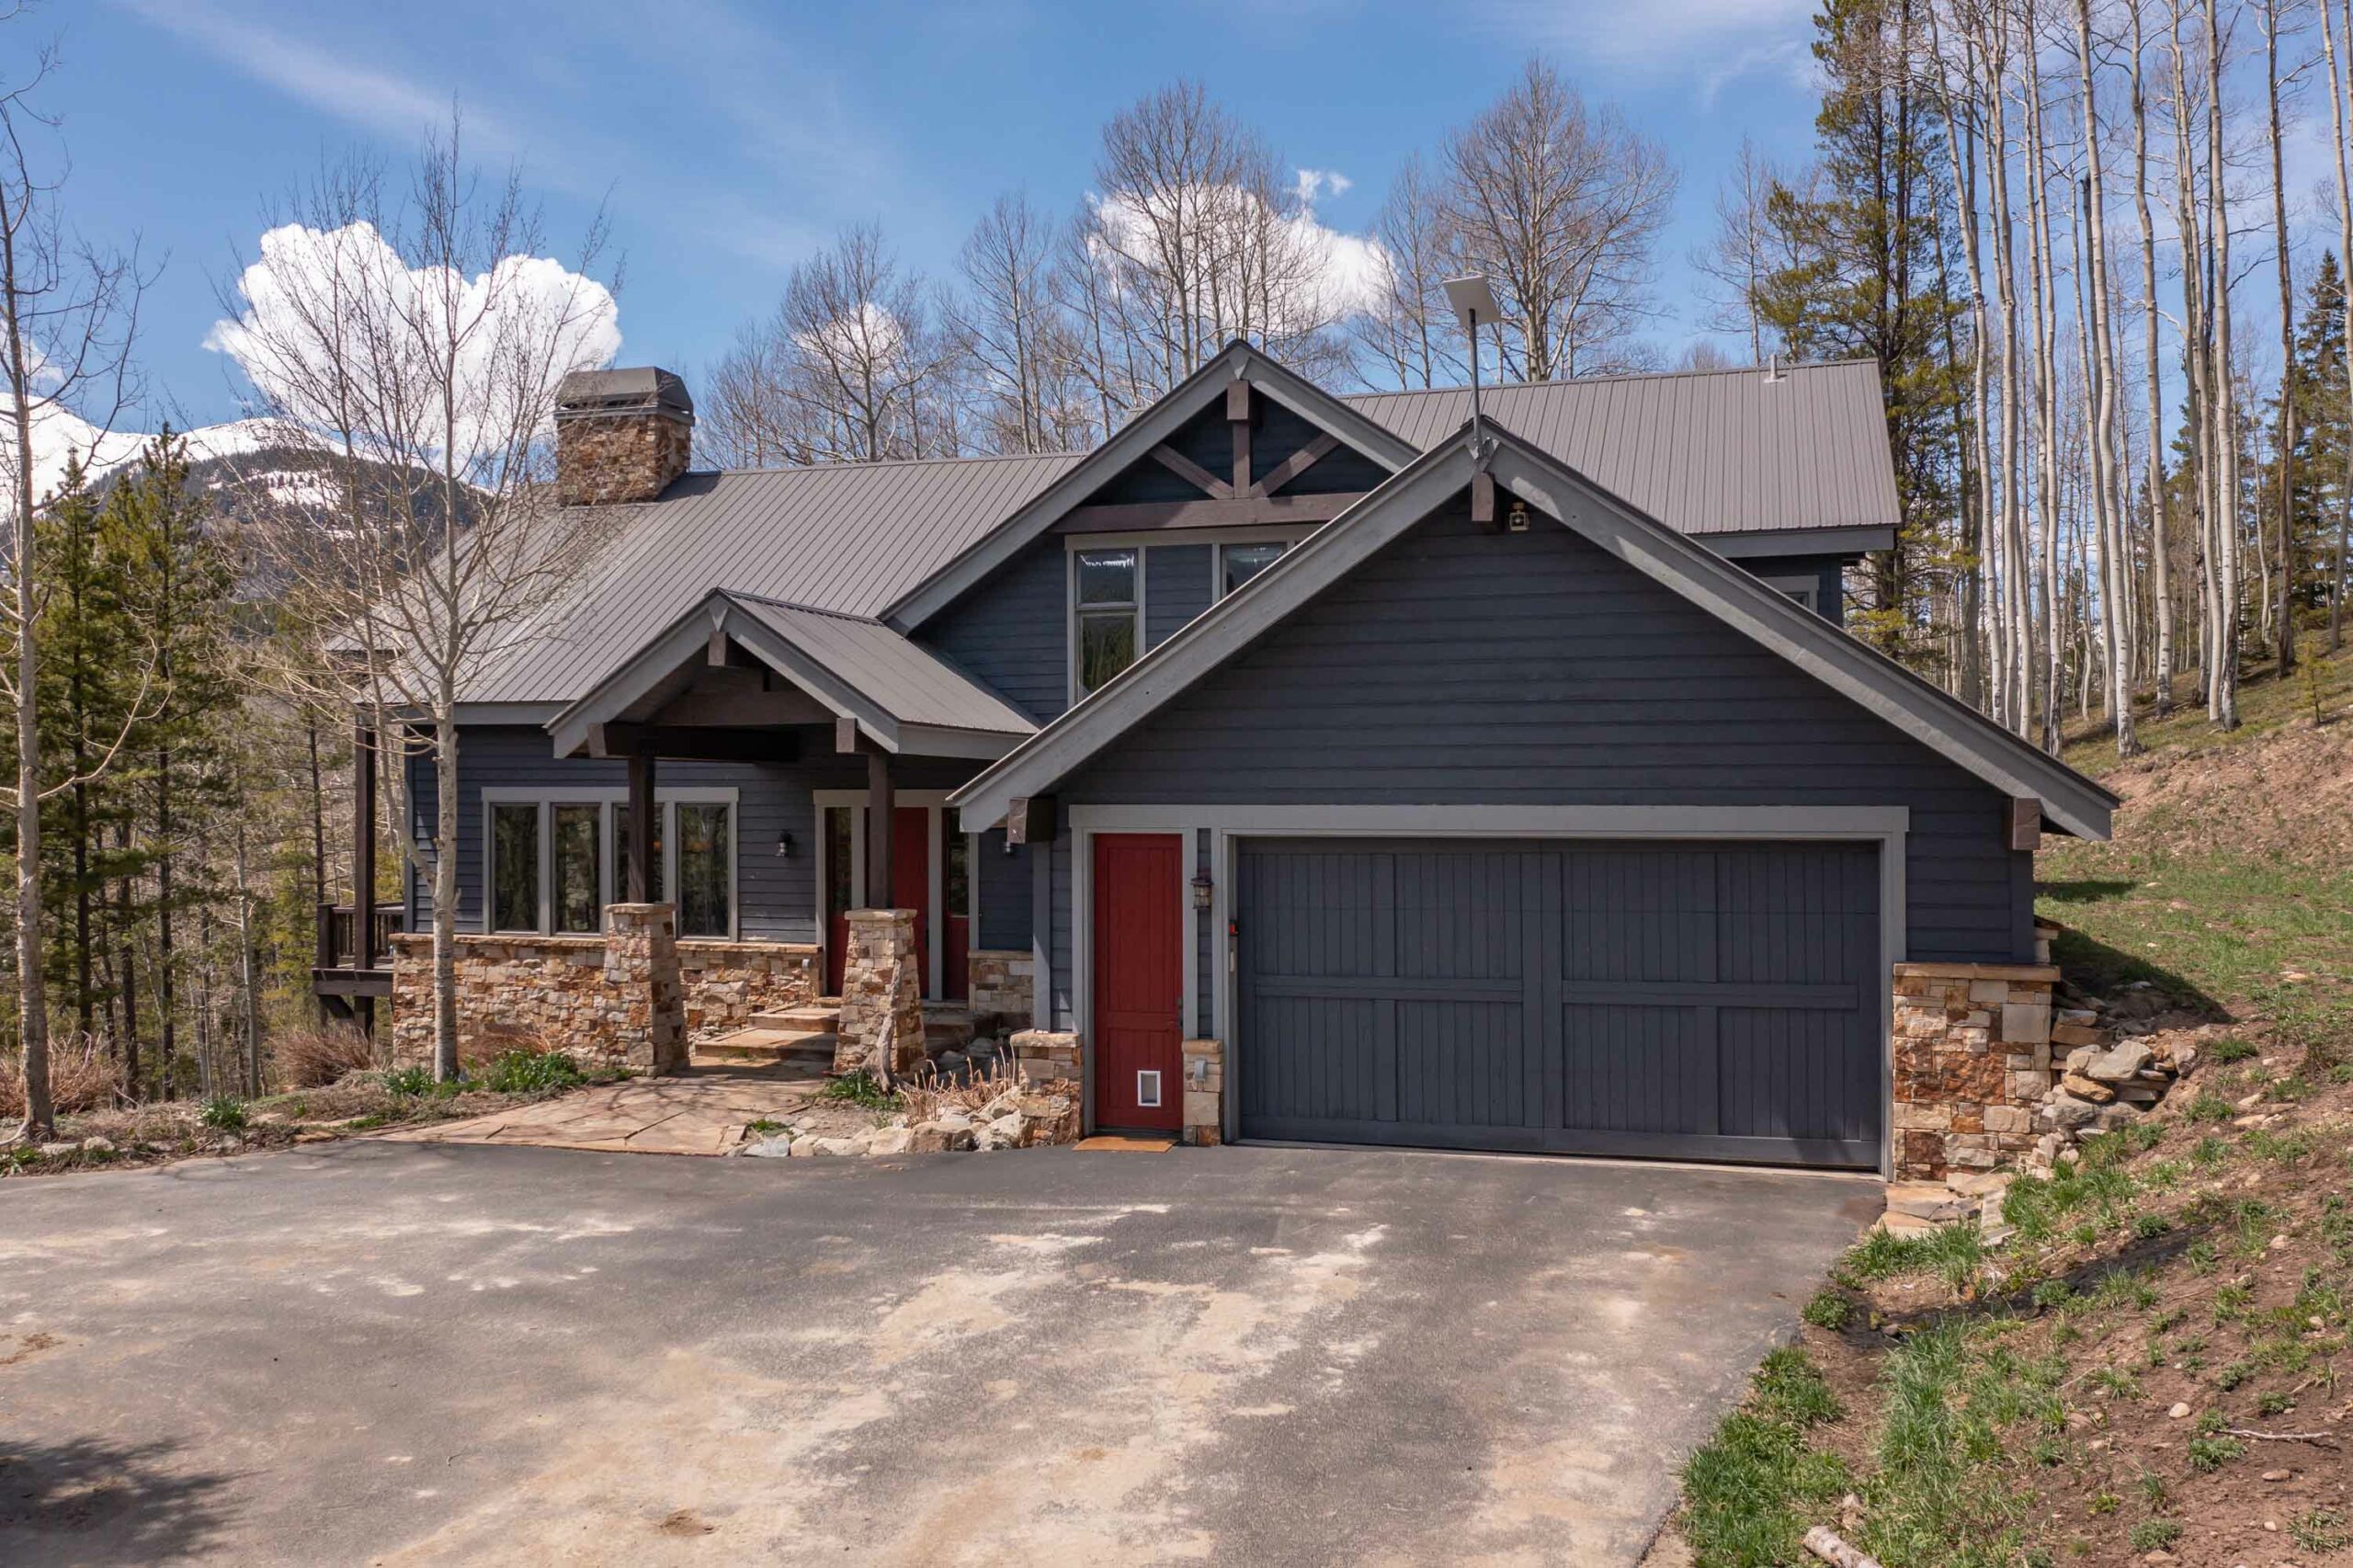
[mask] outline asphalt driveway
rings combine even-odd
[[[868,1162],[720,1160],[369,1142],[135,1172],[0,1183],[0,1562],[847,1562],[1629,1563],[1672,1498],[1671,1469],[1727,1405],[1827,1260],[1876,1212],[1875,1188],[1844,1178],[1563,1161],[1260,1148],[1142,1153],[1049,1150]]]

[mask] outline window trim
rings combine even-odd
[[[1145,657],[1145,607],[1148,600],[1148,547],[1144,544],[1090,539],[1074,545],[1065,552],[1066,578],[1065,598],[1067,700],[1074,707],[1091,694],[1083,687],[1080,665],[1080,625],[1083,613],[1102,614],[1116,610],[1116,606],[1082,607],[1079,601],[1079,560],[1083,554],[1121,551],[1131,551],[1135,558],[1135,581],[1131,612],[1134,654],[1128,668]]]
[[[616,832],[616,814],[629,801],[626,788],[599,787],[487,786],[481,788],[483,901],[475,926],[482,935],[591,937],[597,933],[560,932],[554,929],[553,822],[557,806],[599,806],[598,909],[618,902],[626,876]],[[528,804],[539,807],[538,926],[529,929],[500,928],[494,925],[495,860],[492,807],[503,804]],[[728,858],[729,921],[726,932],[681,937],[692,940],[741,940],[742,915],[740,886],[745,841],[740,790],[734,787],[656,788],[655,803],[662,813],[663,887],[677,888],[676,806],[681,803],[726,805],[730,811],[730,854]]]
[[[1820,577],[1811,574],[1759,574],[1758,580],[1769,587],[1790,598],[1810,612],[1820,614],[1819,597]]]
[[[948,803],[949,790],[893,790],[892,808],[924,808],[927,811],[929,844],[926,848],[929,914],[926,932],[926,972],[922,981],[925,1000],[937,1000],[944,988],[946,926],[945,890],[945,843],[948,835],[959,834],[958,820]],[[829,913],[826,903],[830,853],[824,833],[824,813],[829,808],[852,810],[852,893],[863,895],[866,875],[870,797],[865,789],[823,789],[812,790],[813,872],[812,908],[815,944],[823,955],[829,939]],[[967,846],[967,930],[976,941],[979,926],[979,861],[983,835],[961,833]]]
[[[1226,587],[1227,574],[1225,569],[1228,551],[1234,549],[1261,547],[1271,544],[1279,546],[1276,559],[1278,562],[1298,542],[1294,539],[1241,538],[1218,541],[1212,551],[1211,604],[1215,603],[1237,590]],[[1262,573],[1276,563],[1271,562],[1260,569]]]

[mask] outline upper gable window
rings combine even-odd
[[[1077,692],[1082,698],[1108,682],[1135,662],[1141,646],[1141,551],[1132,546],[1075,551],[1074,566],[1075,667]]]
[[[1221,560],[1219,597],[1236,591],[1279,558],[1290,546],[1283,541],[1222,545],[1220,550]]]

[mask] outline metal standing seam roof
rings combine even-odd
[[[543,630],[523,637],[466,687],[465,701],[489,703],[568,702],[589,689],[716,588],[858,616],[870,616],[915,586],[1083,458],[1082,453],[999,458],[970,458],[686,474],[657,501],[629,508],[618,533],[575,588],[538,617]]]
[[[1485,412],[1534,445],[1638,508],[1686,535],[1701,536],[1812,528],[1893,527],[1900,519],[1877,369],[1870,359],[1782,368],[1775,378],[1760,368],[1608,377],[1488,388],[1482,395]],[[1344,400],[1422,449],[1457,431],[1470,415],[1469,391],[1459,389],[1356,395]]]
[[[730,591],[723,597],[901,722],[1028,735],[1038,728],[1030,720],[894,630],[875,619]]]
[[[539,618],[543,630],[523,637],[467,686],[465,700],[476,703],[564,703],[590,689],[687,610],[719,588],[815,611],[871,619],[931,578],[1086,458],[1085,452],[687,473],[657,501],[629,508],[623,527],[579,586]],[[1486,410],[1529,442],[1674,529],[1693,536],[1894,525],[1899,515],[1874,363],[1862,360],[1815,366],[1641,375],[1495,387],[1483,393]],[[1469,416],[1468,389],[1353,395],[1341,400],[1421,449],[1454,434]]]

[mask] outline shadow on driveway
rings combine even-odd
[[[221,1472],[176,1469],[175,1446],[161,1440],[125,1446],[93,1437],[69,1437],[48,1444],[0,1437],[0,1540],[13,1542],[10,1560],[29,1564],[147,1564],[200,1557],[221,1543],[226,1491],[233,1478]]]

